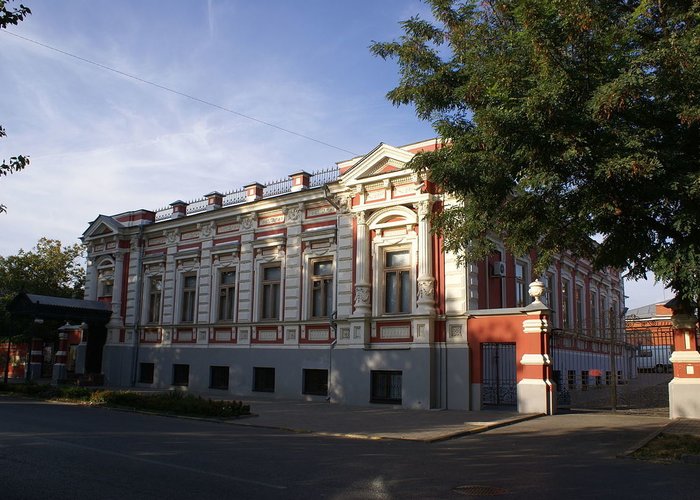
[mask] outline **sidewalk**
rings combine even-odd
[[[700,419],[694,419],[683,418],[679,419],[671,420],[665,427],[660,430],[660,433],[680,435],[689,435],[700,438]]]
[[[435,442],[484,431],[539,417],[542,414],[520,414],[515,411],[492,410],[488,411],[428,410],[411,410],[382,406],[362,407],[341,405],[324,402],[310,402],[294,400],[272,400],[247,398],[243,401],[251,406],[251,411],[255,416],[240,419],[230,422],[235,425],[280,429],[296,432],[332,436],[366,439],[391,439],[430,442]]]

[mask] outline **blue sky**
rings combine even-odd
[[[138,208],[157,209],[177,199],[192,200],[213,190],[230,191],[253,181],[266,182],[302,169],[312,171],[330,167],[336,162],[369,151],[380,142],[401,145],[435,136],[429,123],[418,121],[410,107],[395,108],[384,96],[398,81],[396,64],[373,57],[367,48],[373,40],[384,41],[401,36],[399,21],[419,13],[430,14],[419,0],[395,0],[338,2],[315,0],[198,0],[61,0],[25,0],[33,14],[9,31],[41,43],[315,139],[343,149],[335,149],[197,102],[0,32],[0,77],[3,93],[0,103],[0,121],[9,135],[0,142],[0,155],[29,154],[32,162],[28,170],[0,181],[0,201],[8,206],[8,213],[0,216],[0,256],[31,248],[42,235],[73,244],[97,214],[114,214]],[[665,299],[663,290],[648,283],[627,284],[628,308]]]

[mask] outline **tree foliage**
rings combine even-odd
[[[61,241],[45,238],[41,238],[34,249],[30,251],[20,250],[17,255],[5,257],[0,256],[0,325],[2,329],[0,337],[6,332],[16,333],[16,325],[12,325],[6,309],[7,304],[20,292],[63,297],[82,298],[84,294],[85,272],[81,261],[85,250],[81,244],[62,246]]]
[[[22,291],[35,294],[68,297],[82,298],[84,288],[85,274],[81,260],[84,250],[83,246],[77,243],[69,246],[62,246],[61,241],[45,238],[41,238],[34,249],[30,251],[20,250],[17,255],[5,257],[0,256],[0,297],[12,296]]]
[[[6,0],[0,0],[0,28],[4,29],[9,25],[16,25],[32,12],[21,3],[18,8],[8,9]],[[22,170],[29,164],[29,157],[24,155],[11,156],[8,162],[4,157],[0,166],[0,177]],[[0,125],[0,139],[6,136],[5,129]],[[0,213],[7,211],[5,205],[0,203]]]
[[[689,0],[510,0],[473,1],[429,0],[434,19],[412,18],[402,23],[404,34],[396,41],[371,45],[376,55],[398,61],[401,80],[387,96],[396,105],[413,104],[419,117],[430,121],[450,146],[414,158],[414,169],[428,172],[429,178],[460,201],[434,216],[435,228],[446,236],[446,247],[471,261],[491,252],[490,236],[500,237],[514,254],[523,254],[533,247],[539,254],[536,271],[543,272],[553,255],[568,250],[591,260],[598,269],[608,266],[629,270],[631,277],[642,277],[651,270],[685,299],[698,299],[700,284],[700,2]]]

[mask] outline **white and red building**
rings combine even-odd
[[[545,308],[540,301],[530,306],[531,256],[512,256],[502,248],[489,259],[460,267],[454,254],[443,251],[441,238],[431,232],[428,213],[455,202],[406,166],[416,153],[440,146],[436,139],[399,147],[381,144],[366,155],[338,163],[337,168],[315,174],[296,172],[284,181],[266,185],[253,183],[229,194],[211,192],[195,203],[173,202],[169,208],[157,211],[139,210],[95,219],[82,237],[88,248],[86,298],[111,303],[112,314],[103,351],[102,370],[107,385],[165,388],[185,386],[194,391],[243,395],[268,392],[272,397],[322,399],[349,404],[390,403],[409,408],[479,409],[487,402],[516,402],[528,410],[527,397],[542,398],[552,391],[547,335],[551,327],[585,330],[607,323],[611,307],[616,318],[625,301],[618,271],[595,272],[588,263],[564,254],[543,275]],[[494,367],[489,356],[504,346],[507,359]]]

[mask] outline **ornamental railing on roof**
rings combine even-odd
[[[269,197],[277,195],[284,194],[290,192],[292,185],[292,179],[287,178],[285,179],[281,179],[267,183],[263,190],[263,198]]]
[[[332,167],[325,170],[321,170],[313,173],[310,179],[310,187],[320,187],[327,184],[334,182],[338,179],[339,175],[339,169],[336,167]]]
[[[336,181],[339,177],[339,168],[334,166],[327,169],[316,171],[310,174],[310,188],[317,188]],[[263,198],[281,195],[291,192],[292,188],[292,178],[283,178],[264,184],[263,194]],[[245,189],[238,189],[233,191],[223,194],[222,207],[228,207],[246,202]],[[188,202],[185,213],[187,216],[206,211],[209,205],[208,199],[205,197]],[[173,208],[170,206],[155,210],[155,222],[159,222],[172,219],[173,217]]]
[[[245,189],[239,189],[223,195],[223,206],[228,206],[237,204],[245,202]]]

